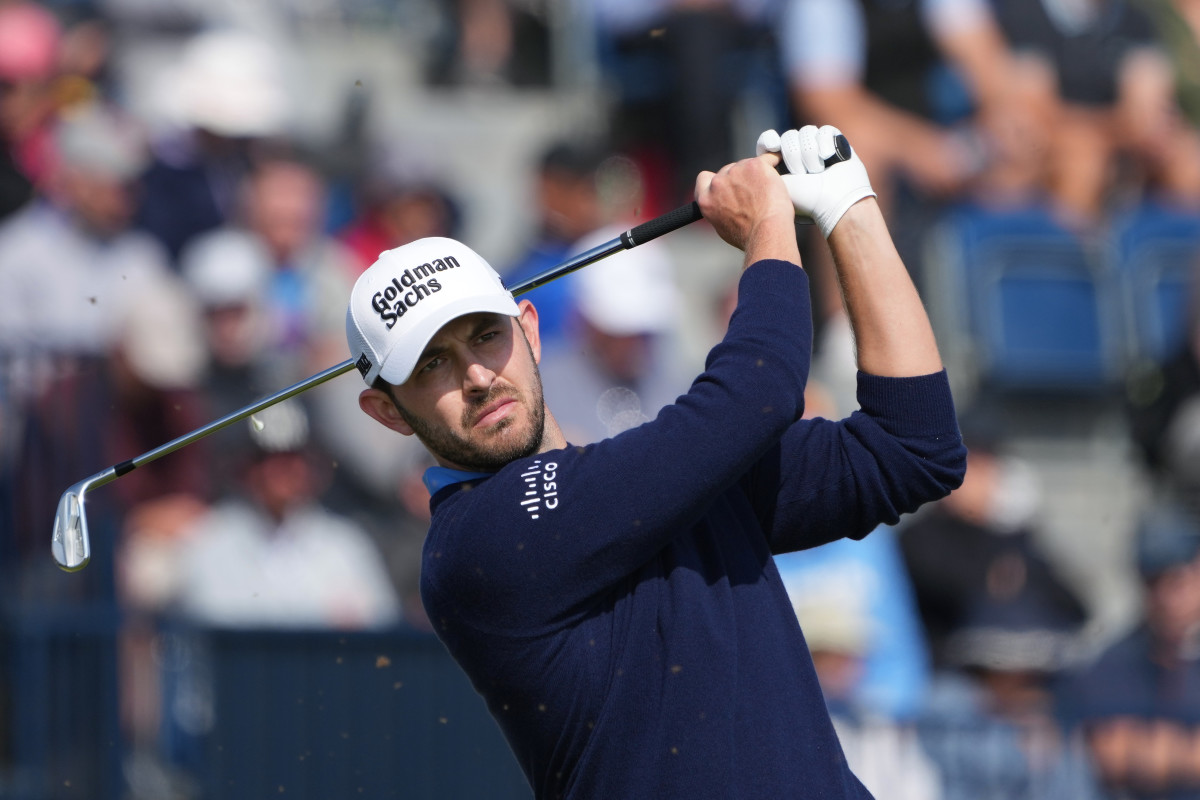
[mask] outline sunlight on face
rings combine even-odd
[[[536,453],[542,445],[545,428],[545,411],[541,380],[532,348],[512,318],[488,314],[464,318],[452,335],[437,335],[408,382],[390,391],[397,410],[428,450],[444,464],[474,471],[495,471],[514,460]],[[518,337],[524,347],[513,347]],[[468,369],[472,377],[463,377]]]

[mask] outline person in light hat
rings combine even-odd
[[[242,187],[259,160],[295,149],[294,111],[295,103],[288,81],[289,71],[288,54],[284,44],[242,29],[215,28],[196,33],[181,45],[176,55],[146,86],[150,117],[155,121],[154,160],[143,179],[142,200],[138,210],[138,226],[154,235],[177,261],[192,238],[239,219]]]
[[[139,125],[118,109],[107,105],[84,106],[59,120],[53,130],[57,159],[46,179],[45,193],[0,225],[0,346],[34,352],[101,354],[114,339],[117,325],[139,287],[169,273],[168,258],[155,241],[131,225],[138,179],[146,158]]]
[[[681,297],[675,282],[670,252],[661,242],[650,242],[616,259],[610,259],[562,279],[571,302],[564,338],[544,343],[542,367],[547,402],[556,410],[556,418],[568,439],[583,445],[643,424],[686,390],[695,374],[694,363],[683,353],[678,322]],[[614,226],[602,228],[580,242],[577,251],[582,252],[611,240],[623,231]]]
[[[703,215],[725,241],[745,252],[738,307],[692,388],[650,422],[588,446],[571,446],[543,397],[538,311],[529,300],[515,301],[489,263],[460,242],[429,238],[386,252],[357,280],[346,315],[351,357],[367,385],[359,397],[360,408],[387,428],[420,439],[437,463],[425,474],[433,511],[422,560],[421,599],[435,631],[484,697],[538,798],[871,797],[846,765],[800,627],[771,556],[844,537],[857,538],[948,492],[962,480],[964,457],[948,383],[922,304],[886,230],[861,160],[834,161],[835,149],[850,150],[835,128],[809,128],[760,136],[758,155],[697,176],[696,198]],[[795,215],[811,217],[825,235],[838,264],[859,352],[861,412],[843,421],[801,419],[812,332],[808,287],[796,244]],[[776,172],[781,156],[790,174]]]

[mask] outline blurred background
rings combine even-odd
[[[407,438],[384,433],[357,408],[358,381],[344,376],[88,494],[93,563],[75,575],[57,570],[48,551],[56,502],[67,486],[346,359],[343,312],[352,281],[382,251],[428,235],[461,238],[514,282],[689,200],[695,173],[751,154],[759,131],[835,123],[865,160],[891,228],[934,321],[971,453],[964,487],[889,529],[778,559],[852,767],[881,798],[1200,798],[1200,318],[1200,1],[1178,0],[0,0],[0,798],[527,797],[530,793],[494,723],[430,630],[416,590],[429,501],[419,477],[430,460]],[[572,442],[586,443],[639,425],[688,388],[735,303],[740,256],[699,223],[533,292],[544,325],[546,396]],[[796,228],[814,290],[816,350],[807,414],[838,418],[855,411],[853,346],[825,245],[808,224]]]

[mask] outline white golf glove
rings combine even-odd
[[[845,212],[854,204],[865,197],[875,196],[864,165],[838,129],[832,126],[817,127],[811,125],[779,134],[773,129],[760,134],[756,147],[758,156],[770,151],[780,153],[788,174],[782,175],[797,214],[810,217],[827,237]]]

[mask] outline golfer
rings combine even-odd
[[[367,384],[359,405],[385,427],[420,439],[438,462],[427,474],[433,517],[423,553],[422,597],[438,635],[484,697],[538,798],[864,798],[870,795],[849,770],[826,709],[804,638],[771,556],[843,538],[860,538],[960,485],[965,458],[947,380],[926,314],[886,229],[860,159],[825,165],[844,140],[833,127],[760,136],[757,156],[697,176],[695,195],[702,213],[724,240],[745,252],[736,312],[689,391],[651,422],[585,448],[567,443],[542,397],[538,311],[527,300],[517,304],[492,269],[470,249],[450,239],[425,239],[385,253],[355,284],[347,316],[351,353]],[[794,224],[797,213],[812,218],[828,238],[856,339],[861,409],[843,421],[801,420],[812,335],[808,281],[799,261]],[[781,156],[791,174],[776,172]]]

